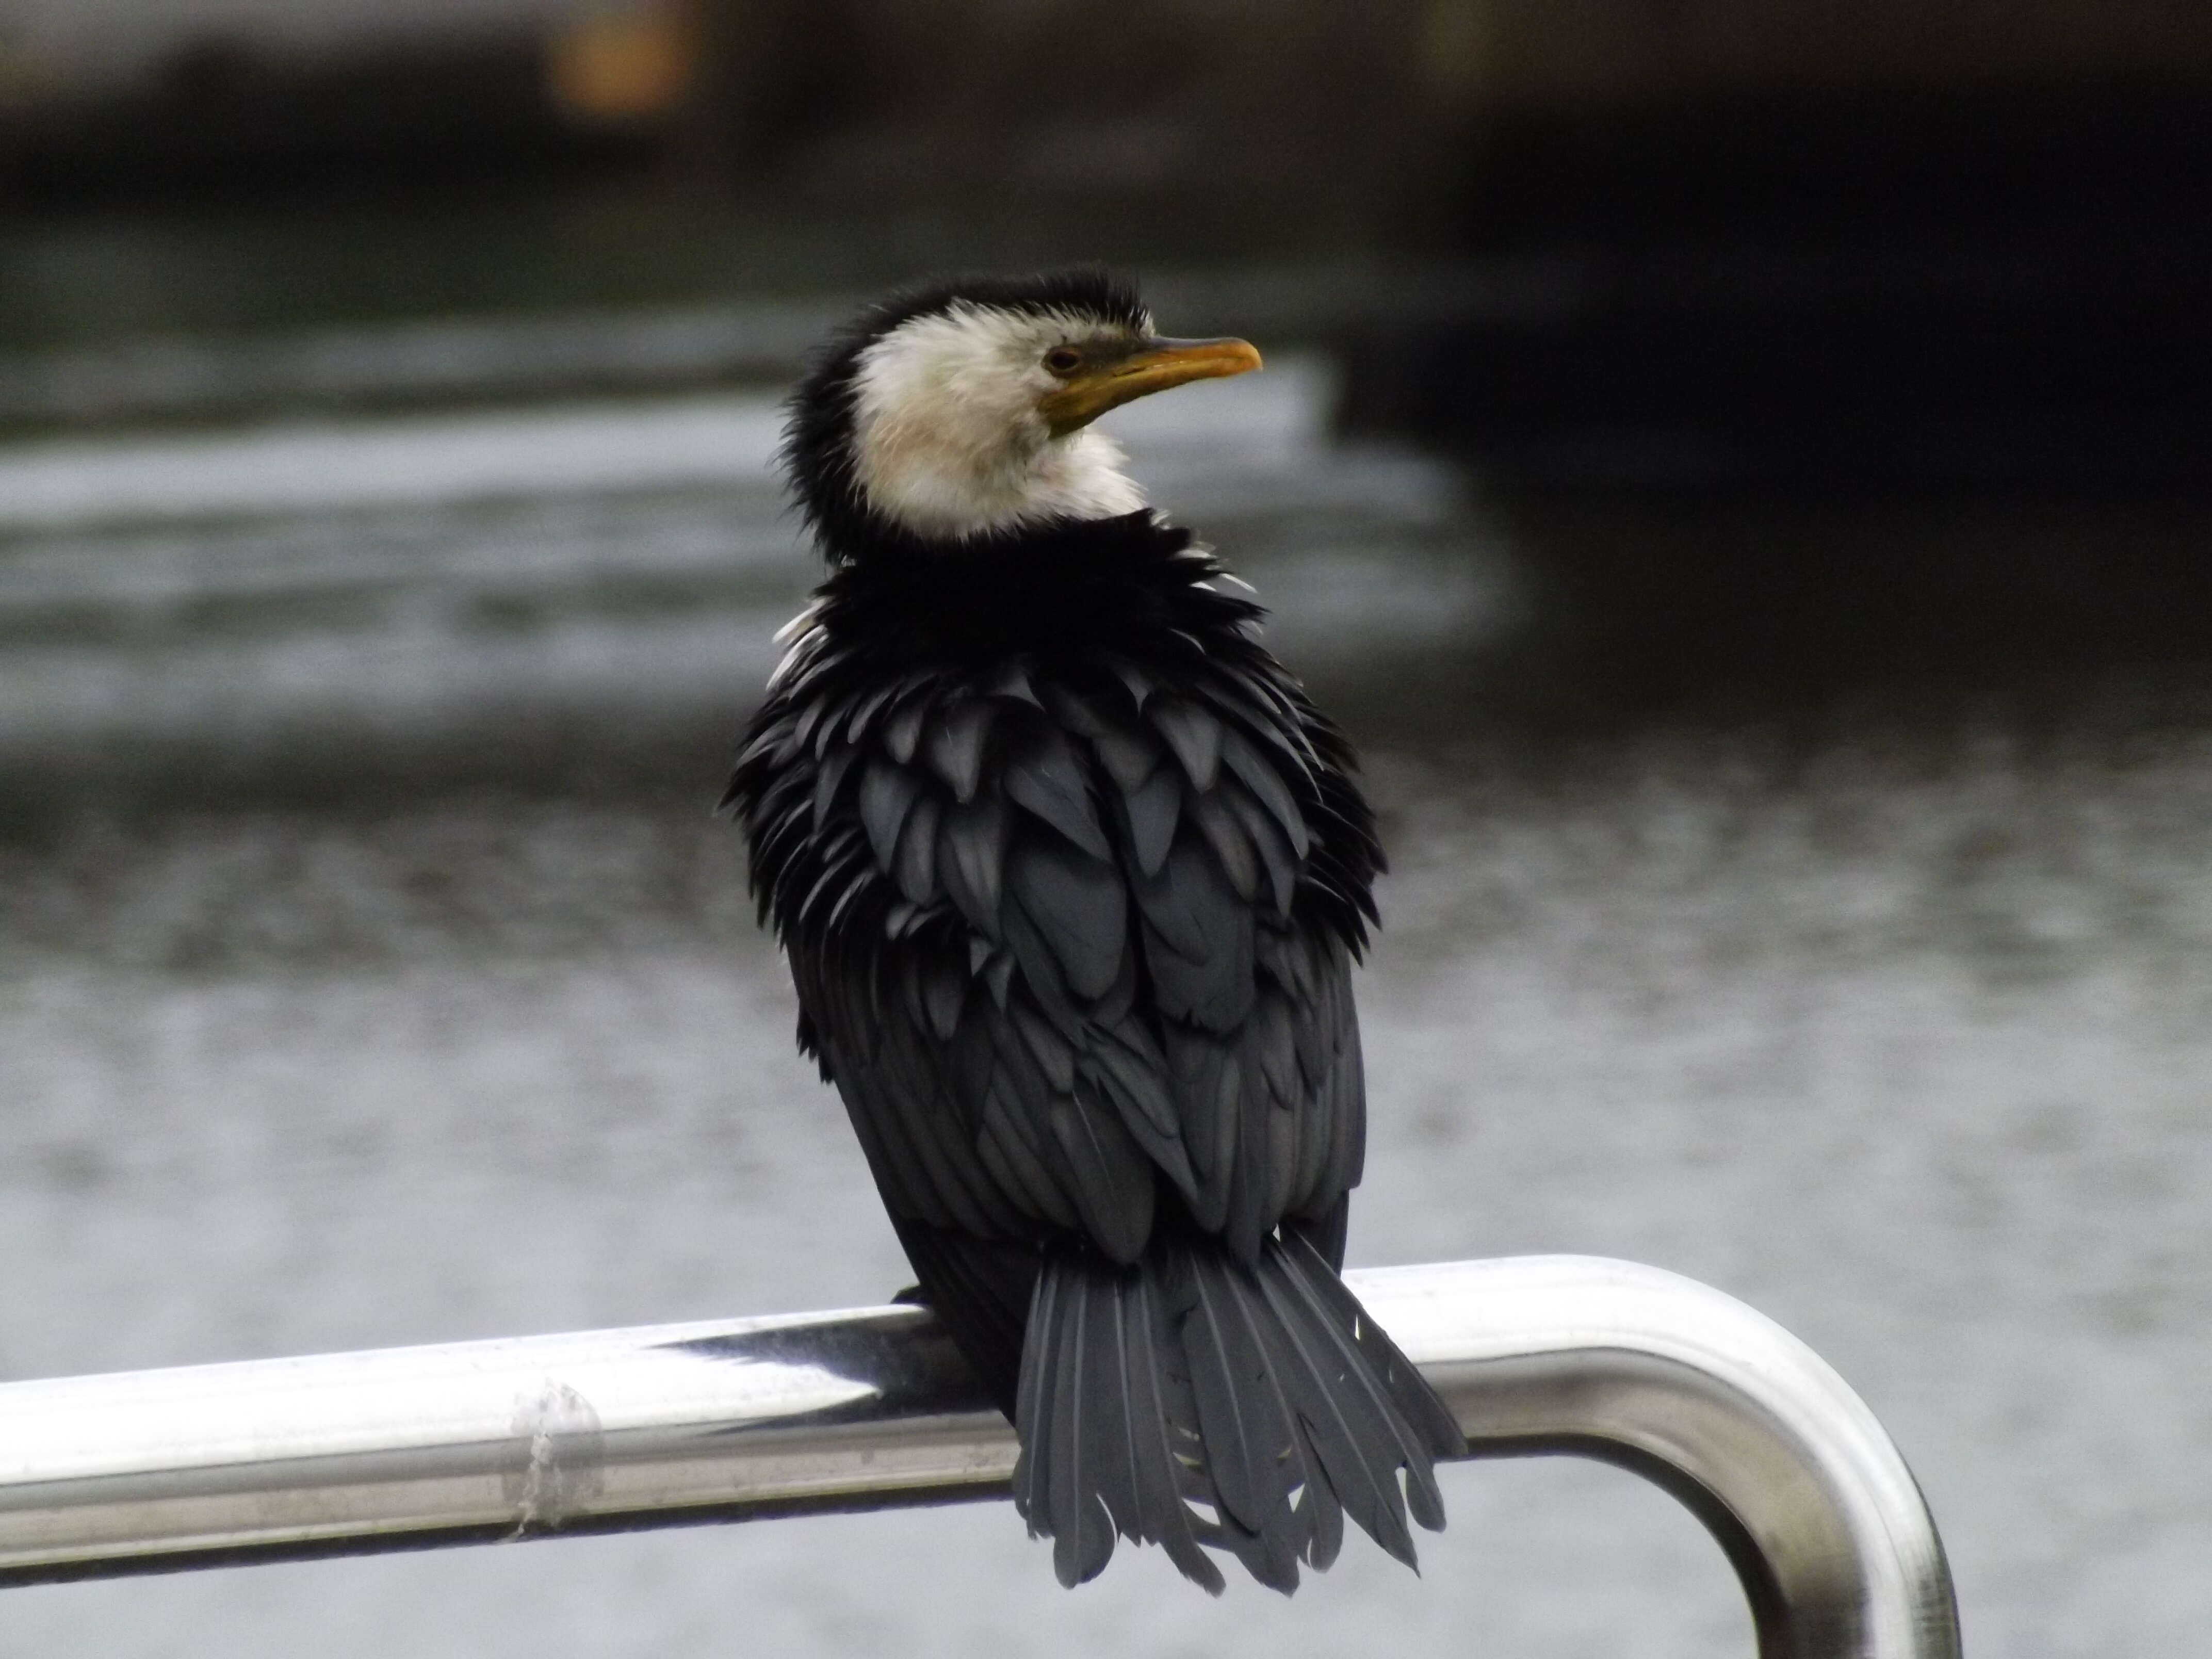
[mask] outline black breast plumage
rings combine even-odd
[[[1459,1444],[1448,1415],[1338,1282],[1346,1195],[1360,1176],[1364,1084],[1349,971],[1364,941],[1380,853],[1341,738],[1256,640],[1257,606],[1222,589],[1219,566],[1187,535],[1141,514],[836,568],[807,613],[743,745],[728,798],[748,834],[756,896],[786,948],[802,1006],[800,1038],[841,1092],[923,1291],[1024,1436],[1018,1499],[1071,1583],[1103,1567],[1116,1533],[1164,1543],[1186,1574],[1219,1587],[1198,1542],[1231,1549],[1261,1580],[1289,1589],[1298,1558],[1325,1565],[1347,1511],[1395,1553],[1412,1558],[1396,1469],[1408,1470],[1414,1518],[1441,1524],[1429,1462]],[[1121,1419],[1113,1433],[1076,1425],[1105,1402]],[[1347,1367],[1373,1385],[1343,1389]]]

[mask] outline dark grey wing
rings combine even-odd
[[[1047,691],[1047,705],[1092,751],[1105,822],[1129,884],[1153,1030],[1157,1032],[1188,1174],[1176,1180],[1198,1225],[1224,1237],[1244,1261],[1256,1261],[1261,1240],[1286,1218],[1321,1224],[1340,1258],[1343,1196],[1359,1178],[1364,1138],[1364,1079],[1349,973],[1367,915],[1366,887],[1378,859],[1364,805],[1343,774],[1341,745],[1268,659],[1203,667],[1175,680],[1123,663],[1105,687]]]
[[[1328,1218],[1359,1175],[1364,1102],[1349,972],[1358,935],[1336,919],[1346,870],[1367,874],[1326,791],[1336,774],[1286,691],[1271,682],[1212,675],[1164,692],[1130,666],[1075,688],[1015,670],[989,685],[948,686],[919,678],[824,706],[798,701],[757,729],[745,793],[757,866],[791,957],[807,1026],[845,1100],[895,1218],[963,1237],[1001,1242],[1079,1231],[1112,1261],[1133,1261],[1149,1237],[1163,1180],[1204,1231],[1223,1234],[1247,1261],[1280,1220]]]
[[[775,906],[809,1027],[845,1101],[895,1219],[955,1236],[1003,1243],[1079,1232],[1113,1261],[1134,1261],[1152,1231],[1158,1170],[1188,1177],[1158,1043],[1143,1012],[1127,887],[1100,822],[1084,757],[1018,677],[987,686],[919,684],[886,697],[875,694],[810,720],[794,714],[782,741],[811,787],[754,792],[805,817],[805,831],[786,838],[793,860],[775,873]]]

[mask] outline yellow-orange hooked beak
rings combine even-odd
[[[1261,368],[1261,354],[1245,340],[1231,338],[1192,340],[1152,338],[1137,343],[1127,355],[1082,368],[1039,401],[1039,408],[1055,439],[1081,428],[1108,410],[1140,397],[1201,379],[1234,376]]]

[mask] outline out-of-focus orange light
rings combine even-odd
[[[692,81],[691,42],[673,7],[630,15],[602,15],[574,20],[557,29],[548,43],[548,90],[555,106],[569,118],[591,125],[629,125],[653,122],[673,114],[689,95]]]

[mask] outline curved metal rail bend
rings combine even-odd
[[[925,1310],[888,1307],[0,1384],[0,1584],[837,1510],[851,1510],[1003,1496],[1015,1461],[1014,1440]],[[1713,1530],[1745,1583],[1764,1659],[1954,1659],[1960,1651],[1950,1580],[1936,1530],[1906,1465],[1864,1403],[1805,1345],[1739,1301],[1677,1275],[1624,1261],[1553,1255],[1371,1270],[1348,1275],[1358,1297],[1443,1393],[1480,1457],[1571,1452],[1628,1466],[1675,1493]]]

